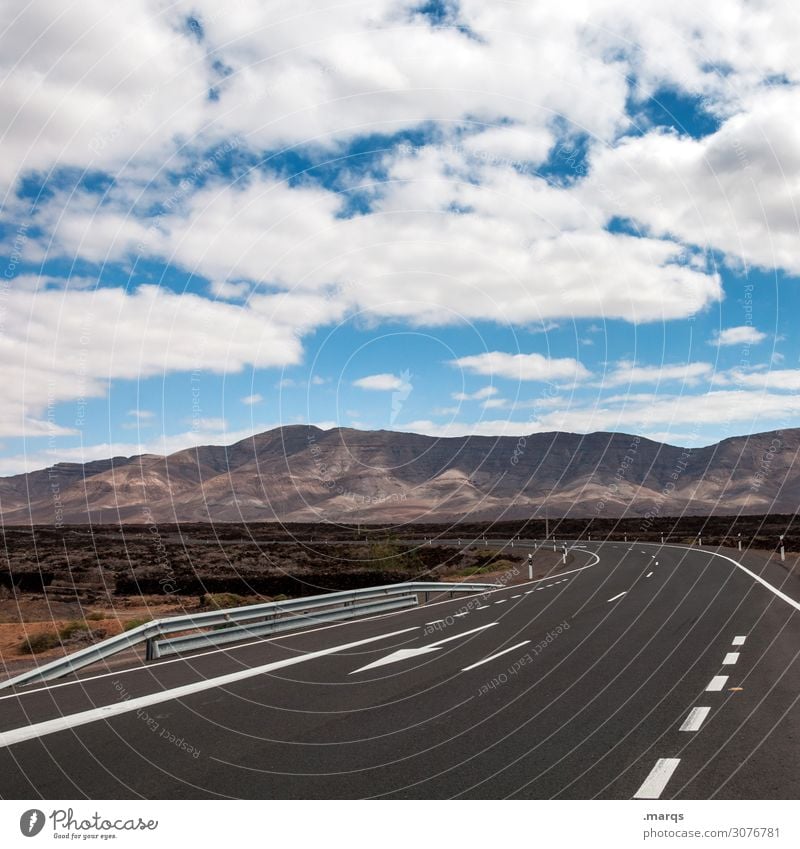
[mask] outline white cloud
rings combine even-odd
[[[599,385],[605,387],[613,387],[640,383],[657,384],[672,382],[679,382],[692,386],[704,380],[710,380],[715,372],[712,363],[698,362],[682,364],[665,364],[649,366],[639,365],[631,361],[619,361],[613,370],[603,376]]]
[[[718,384],[746,388],[782,390],[795,392],[800,391],[800,369],[793,369],[747,370],[736,368],[718,375]]]
[[[785,269],[793,273],[800,273],[800,256],[796,249],[800,193],[800,129],[793,117],[800,109],[800,90],[795,86],[782,86],[760,92],[744,104],[746,109],[729,117],[716,133],[698,140],[665,130],[655,130],[594,153],[589,178],[578,190],[587,204],[604,209],[608,215],[624,215],[638,222],[650,236],[669,236],[694,245],[724,253],[728,264]]]
[[[70,291],[9,292],[4,296],[5,316],[4,333],[0,334],[0,351],[6,400],[0,408],[0,435],[46,435],[76,433],[74,425],[56,420],[57,405],[68,400],[77,403],[71,419],[80,419],[79,403],[84,399],[106,396],[110,379],[138,379],[177,372],[237,372],[248,366],[260,368],[294,364],[300,361],[301,345],[294,329],[255,309],[214,302],[192,294],[176,294],[148,284],[130,293],[118,288]]]
[[[463,392],[453,393],[451,397],[455,400],[460,401],[483,400],[497,394],[499,390],[495,386],[488,385],[471,393],[467,393]]]
[[[758,344],[768,337],[766,334],[749,325],[727,328],[718,332],[712,342],[714,344],[718,346],[751,345]]]
[[[256,393],[249,395],[245,396],[240,399],[242,404],[249,406],[253,406],[261,403],[264,399],[262,395],[258,393]]]
[[[139,421],[147,421],[151,420],[155,417],[155,413],[152,411],[144,409],[132,409],[128,411],[127,415]]]
[[[452,361],[452,365],[474,373],[522,381],[580,380],[589,377],[589,371],[577,360],[570,358],[549,358],[537,353],[523,354],[513,354],[495,351],[477,355],[462,357]]]
[[[579,403],[564,406],[545,415],[523,421],[499,420],[481,420],[469,423],[455,421],[440,423],[427,420],[417,420],[404,425],[399,429],[439,436],[459,436],[471,434],[494,435],[524,435],[543,432],[560,431],[583,433],[598,431],[623,431],[648,435],[652,438],[664,437],[668,441],[679,440],[687,445],[699,442],[699,431],[709,426],[719,428],[721,422],[747,431],[760,422],[796,418],[800,413],[800,394],[776,394],[757,390],[735,389],[696,394],[670,395],[651,393],[606,399],[595,405]]]
[[[381,373],[363,377],[353,381],[353,385],[359,388],[375,391],[402,391],[409,387],[408,381],[403,377],[388,373]]]

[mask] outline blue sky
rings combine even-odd
[[[376,3],[268,20],[259,4],[240,3],[237,15],[222,16],[212,3],[175,4],[168,12],[143,0],[129,10],[128,26],[90,3],[66,26],[11,56],[4,114],[13,114],[2,167],[0,341],[6,373],[6,402],[0,415],[0,475],[53,463],[228,442],[279,424],[388,428],[439,435],[617,430],[686,445],[706,444],[731,435],[795,426],[800,412],[800,351],[793,324],[798,311],[800,166],[796,109],[799,104],[788,21],[741,4],[738,18],[693,15],[647,3],[634,10],[603,2],[581,9],[484,8],[484,3]],[[9,29],[8,41],[45,26],[32,7]]]

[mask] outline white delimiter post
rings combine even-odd
[[[533,557],[532,553],[528,553],[528,576],[529,580],[533,580]]]
[[[782,533],[780,536],[780,553],[781,561],[785,563],[785,558],[784,537]]]
[[[742,544],[741,537],[741,533],[739,533],[738,536],[738,551],[741,552],[742,550]]]

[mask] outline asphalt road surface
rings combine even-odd
[[[155,663],[145,668],[92,673],[0,694],[0,795],[4,798],[527,798],[740,798],[795,799],[800,797],[800,580],[777,564],[746,556],[647,544],[589,543],[573,550],[569,570],[538,581],[389,614]],[[767,587],[733,561],[738,560],[772,586]]]

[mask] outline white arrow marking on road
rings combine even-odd
[[[114,717],[165,702],[184,698],[210,689],[219,688],[273,671],[291,666],[417,630],[418,625],[352,642],[294,656],[262,665],[243,669],[224,675],[200,680],[190,684],[159,691],[140,697],[116,702],[112,704],[6,731],[0,732],[0,749],[17,743]]]
[[[497,624],[496,622],[486,624],[470,630],[435,642],[426,646],[398,650],[393,653],[353,671],[349,673],[350,675],[368,670],[437,651],[444,644],[467,636],[478,632]]]

